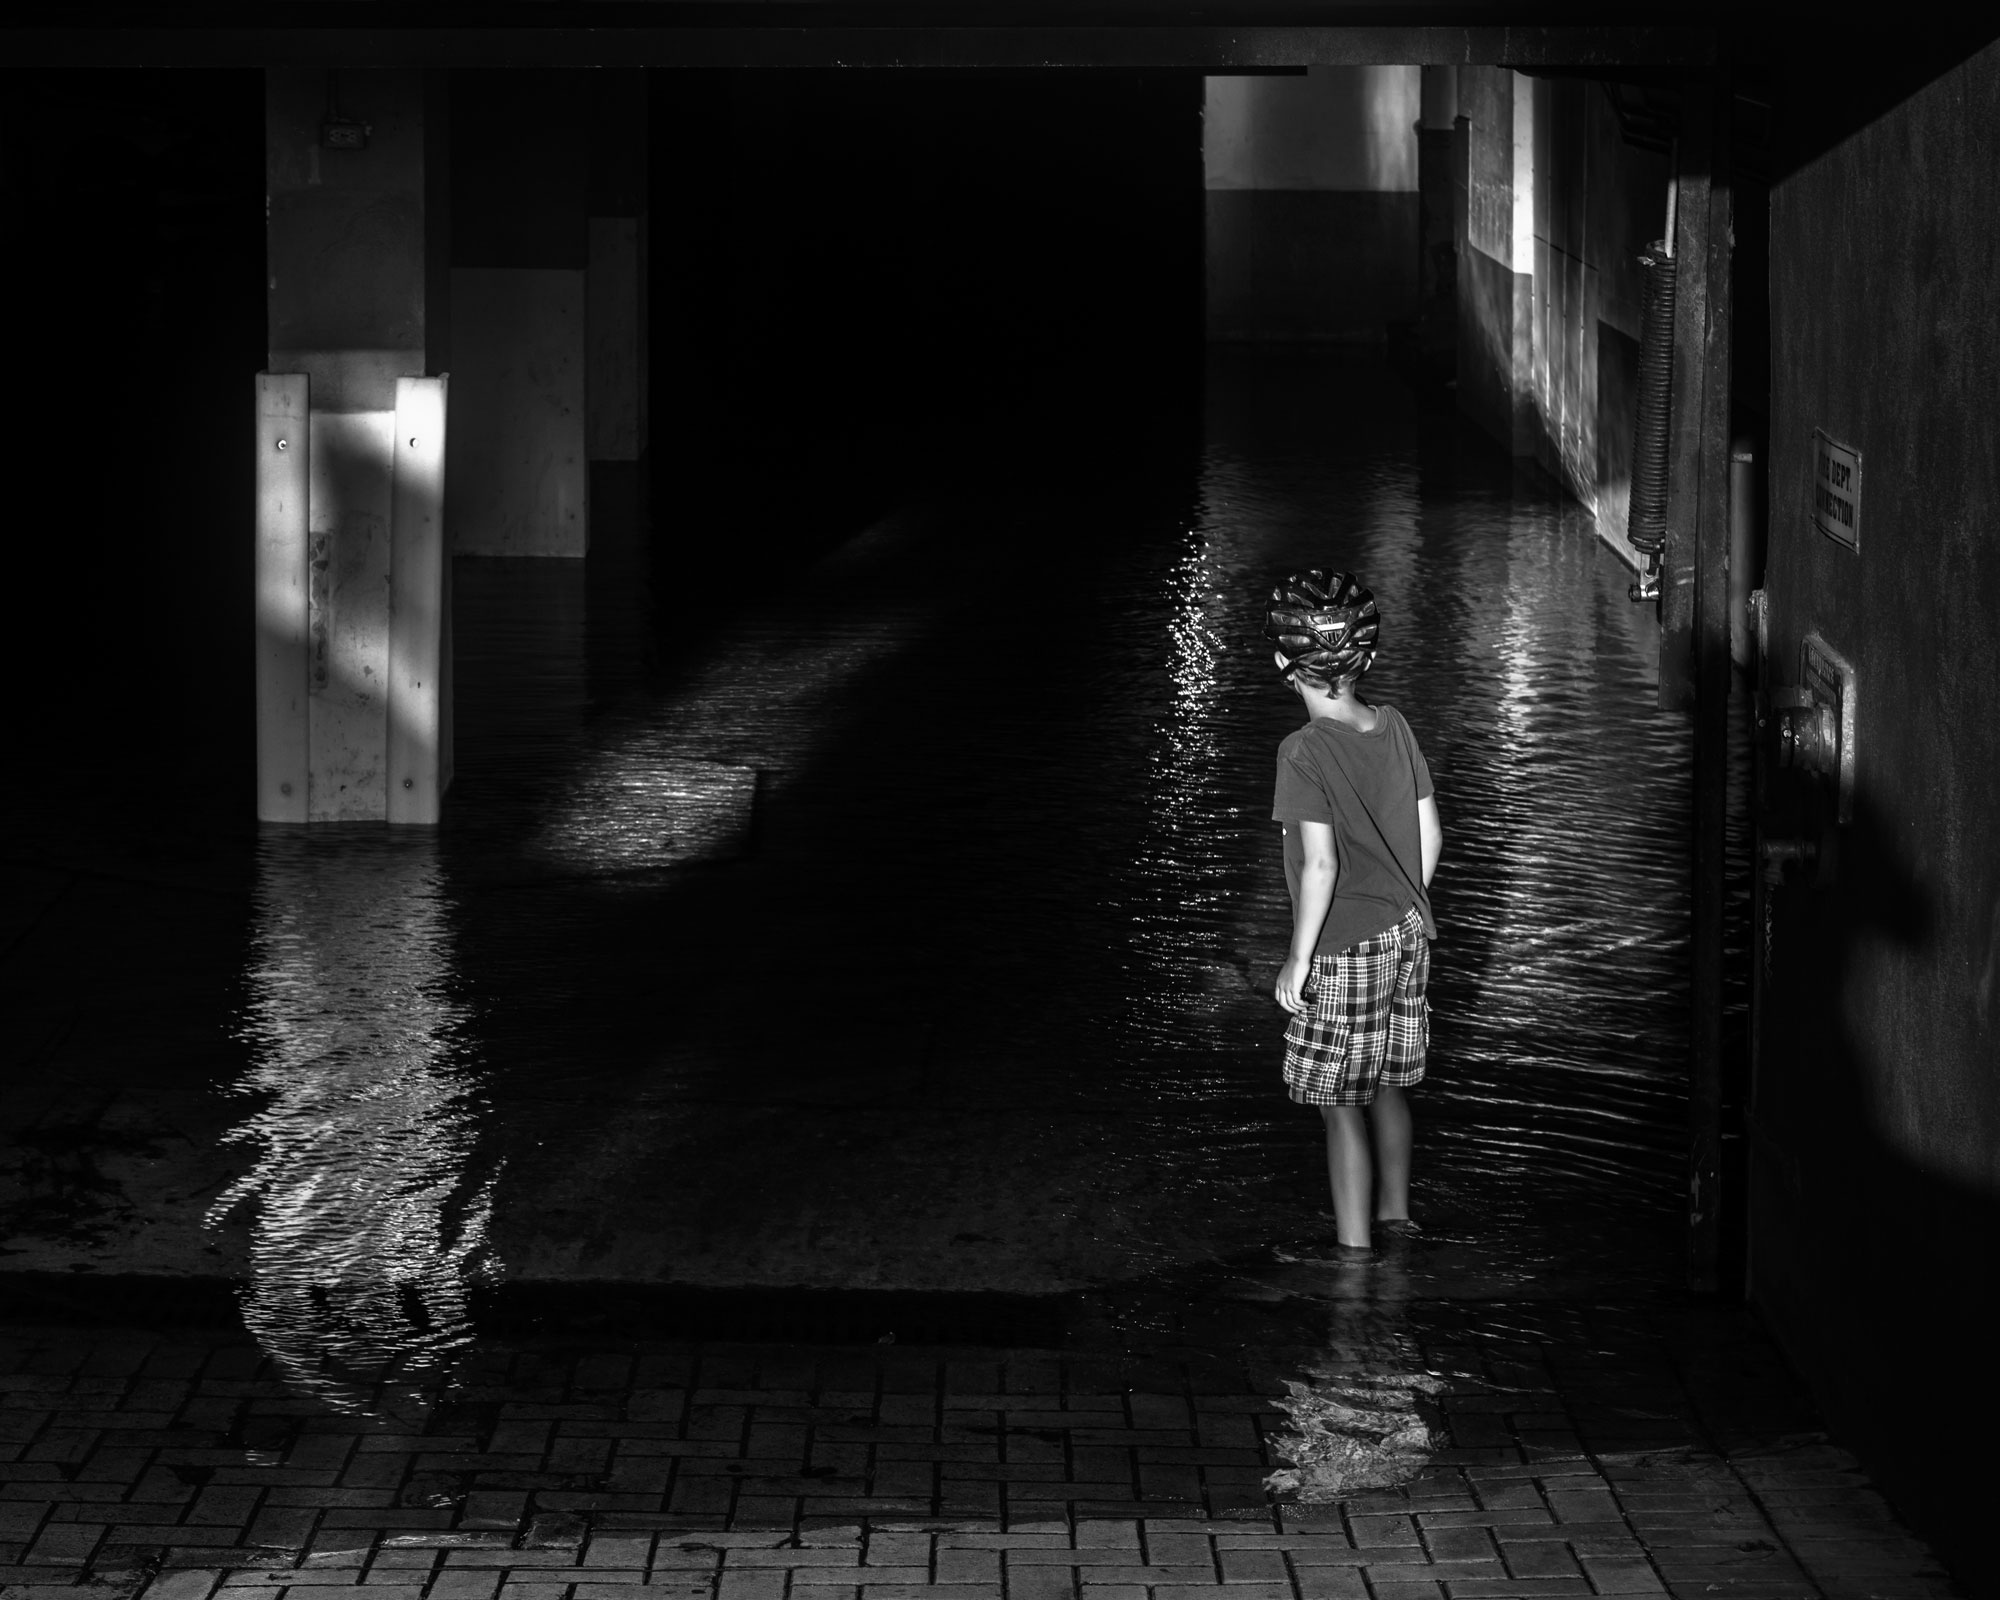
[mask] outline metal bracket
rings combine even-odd
[[[1856,674],[1852,665],[1815,632],[1807,634],[1800,646],[1800,684],[1815,702],[1831,710],[1835,744],[1833,775],[1837,786],[1838,804],[1837,821],[1844,825],[1853,821],[1856,763]]]

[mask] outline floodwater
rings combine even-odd
[[[674,541],[704,539],[655,490],[653,557],[637,509],[603,508],[589,563],[457,563],[457,780],[441,830],[274,832],[259,840],[234,971],[184,1003],[218,1010],[230,1063],[204,1090],[227,1128],[199,1152],[203,1251],[245,1280],[243,1315],[281,1365],[336,1398],[390,1368],[421,1384],[474,1334],[480,1285],[572,1282],[1127,1295],[1131,1323],[1179,1319],[1207,1293],[1261,1302],[1344,1293],[1310,1263],[1330,1229],[1315,1117],[1284,1100],[1272,983],[1290,926],[1269,799],[1275,746],[1298,718],[1259,632],[1273,579],[1312,564],[1358,570],[1380,598],[1384,645],[1364,693],[1403,710],[1431,761],[1447,843],[1435,887],[1432,1074],[1417,1098],[1419,1251],[1394,1267],[1406,1298],[1622,1293],[1678,1279],[1685,1113],[1688,765],[1685,721],[1654,710],[1655,624],[1586,517],[1409,394],[1371,357],[1217,357],[1200,450],[1080,487],[1021,470],[898,509],[796,569],[762,563],[755,543],[687,594]]]

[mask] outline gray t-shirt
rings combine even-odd
[[[1381,705],[1375,728],[1365,734],[1330,718],[1315,719],[1283,740],[1278,754],[1273,819],[1284,823],[1284,864],[1288,890],[1296,907],[1303,852],[1298,824],[1308,820],[1332,825],[1338,866],[1334,897],[1315,952],[1333,955],[1394,926],[1413,905],[1419,909],[1426,935],[1435,939],[1436,929],[1422,874],[1418,802],[1434,793],[1429,769],[1405,719],[1390,706]]]

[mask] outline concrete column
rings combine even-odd
[[[446,132],[440,81],[419,72],[348,72],[284,69],[267,74],[269,373],[259,379],[259,816],[269,821],[390,821],[391,635],[400,614],[404,653],[424,659],[426,695],[447,693],[448,591],[436,564],[423,558],[421,530],[399,573],[397,482],[398,389],[422,378],[441,350],[445,328],[430,295],[442,272],[431,185]],[[432,773],[424,805],[392,820],[433,821],[449,766],[447,707],[437,700],[425,710]],[[441,385],[434,424],[422,430],[428,439],[442,432]],[[427,493],[441,502],[441,479]]]
[[[458,554],[581,557],[588,549],[587,357],[588,161],[592,93],[599,74],[585,71],[460,69],[451,73],[453,116],[451,275],[455,415],[448,436],[447,472],[454,489],[448,518],[452,547]]]
[[[451,666],[448,634],[443,621],[449,605],[448,558],[444,530],[447,379],[401,378],[398,383],[392,442],[393,471],[390,525],[393,559],[390,582],[387,670],[387,818],[394,823],[436,824],[443,796],[451,778],[451,751],[446,738]]]
[[[1452,375],[1457,329],[1456,292],[1457,288],[1456,241],[1454,235],[1454,125],[1457,119],[1457,68],[1425,67],[1421,69],[1421,113],[1417,128],[1418,184],[1418,254],[1417,265],[1418,349],[1425,366],[1443,377]]]
[[[1511,413],[1510,449],[1515,456],[1535,456],[1541,432],[1537,397],[1535,300],[1537,240],[1535,80],[1523,74],[1511,72],[1511,257],[1513,300],[1510,385]]]
[[[605,69],[594,74],[591,100],[589,225],[586,295],[586,445],[590,461],[636,461],[644,454],[647,439],[648,325],[648,114],[646,77],[641,71]]]
[[[1535,244],[1534,123],[1531,80],[1502,68],[1466,67],[1458,72],[1463,178],[1454,177],[1455,230],[1459,236],[1457,387],[1459,409],[1516,454],[1534,454],[1536,429],[1533,381],[1533,264]]]
[[[257,815],[266,822],[306,822],[309,760],[307,722],[309,382],[303,374],[257,376],[256,471],[257,490],[256,601]]]

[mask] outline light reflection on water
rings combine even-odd
[[[1138,1022],[1112,1044],[1134,1081],[1210,1107],[1211,1118],[1177,1155],[1179,1178],[1227,1210],[1260,1162],[1286,1162],[1300,1131],[1276,1125],[1255,1098],[1270,1091],[1270,982],[1289,924],[1269,807],[1272,755],[1298,713],[1278,688],[1261,632],[1261,602],[1277,574],[1315,564],[1357,569],[1382,601],[1384,648],[1363,692],[1406,713],[1433,767],[1448,842],[1433,894],[1441,932],[1433,963],[1433,1073],[1421,1096],[1420,1188],[1444,1230],[1512,1249],[1523,1272],[1547,1271],[1518,1225],[1584,1203],[1600,1221],[1569,1232],[1615,1258],[1621,1218],[1655,1236],[1673,1226],[1684,1121],[1687,766],[1685,722],[1654,709],[1656,624],[1623,595],[1627,576],[1578,509],[1511,477],[1504,458],[1483,457],[1448,425],[1420,428],[1397,396],[1365,383],[1343,393],[1340,364],[1226,355],[1211,368],[1210,421],[1193,515],[1174,541],[1133,550],[1104,606],[1135,621],[1116,647],[1139,655],[1149,634],[1171,642],[1152,746],[1145,840],[1114,899],[1131,908],[1135,952],[1127,1000]]]
[[[251,1063],[232,1090],[263,1101],[230,1135],[251,1153],[251,1167],[216,1201],[212,1222],[244,1206],[251,1215],[250,1276],[241,1300],[246,1325],[292,1383],[337,1409],[397,1413],[413,1408],[470,1337],[469,1294],[474,1281],[495,1271],[487,1240],[494,1172],[475,1161],[485,1111],[453,963],[450,909],[441,885],[437,839],[425,831],[268,831],[261,840],[240,1034]]]
[[[1311,1118],[1283,1100],[1271,987],[1289,919],[1269,806],[1274,750],[1299,713],[1273,673],[1261,609],[1275,576],[1313,564],[1354,567],[1382,598],[1385,647],[1366,691],[1407,714],[1434,768],[1448,844],[1438,880],[1432,1077],[1420,1096],[1418,1191],[1430,1238],[1405,1267],[1411,1294],[1486,1296],[1585,1284],[1598,1269],[1670,1278],[1681,1176],[1687,1012],[1685,724],[1653,709],[1654,629],[1581,512],[1512,479],[1505,457],[1418,421],[1378,365],[1224,359],[1217,364],[1205,450],[1173,468],[1186,492],[970,494],[884,522],[772,592],[718,597],[715,639],[668,670],[646,663],[651,619],[642,590],[551,586],[538,569],[460,563],[459,787],[436,843],[341,834],[269,844],[250,977],[251,1087],[276,1098],[244,1131],[261,1156],[241,1195],[260,1208],[254,1318],[298,1373],[387,1361],[435,1371],[464,1330],[465,1283],[489,1267],[490,1149],[514,1158],[495,1222],[512,1266],[550,1275],[967,1288],[1094,1284],[1242,1260],[1316,1231],[1324,1197]],[[1335,1292],[1308,1270],[1271,1279],[1270,1294],[1324,1299]]]

